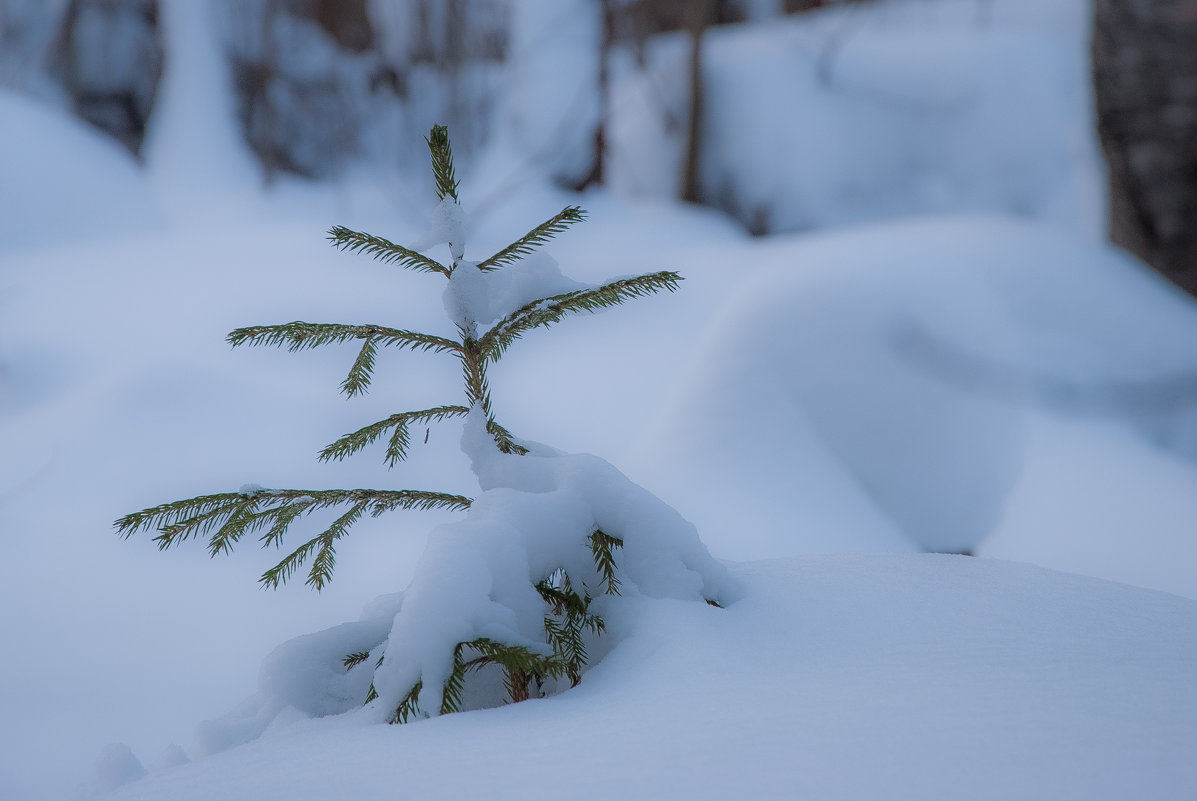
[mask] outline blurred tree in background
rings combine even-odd
[[[70,0],[61,22],[50,65],[50,73],[60,81],[75,114],[110,134],[135,154],[139,153],[163,68],[163,46],[158,27],[158,8],[155,0]]]
[[[1093,63],[1098,129],[1108,163],[1110,184],[1110,239],[1143,259],[1191,294],[1197,295],[1197,0],[1094,0]]]
[[[245,141],[260,162],[267,178],[280,172],[315,178],[332,176],[353,158],[388,156],[407,128],[426,130],[432,121],[444,121],[473,138],[459,137],[458,150],[468,155],[484,144],[493,125],[502,67],[512,61],[509,42],[514,0],[218,0],[212,4],[230,72],[236,109]],[[10,86],[70,107],[75,114],[139,153],[165,60],[157,0],[0,0],[0,86]],[[694,40],[688,89],[693,100],[686,131],[688,155],[682,195],[697,201],[697,167],[701,125],[701,40],[709,26],[768,19],[829,4],[824,0],[591,0],[599,32],[593,45],[598,74],[593,93],[598,106],[588,167],[562,180],[579,188],[603,182],[609,90],[608,62],[612,48],[626,43],[640,48],[654,35],[688,31]]]
[[[318,179],[334,176],[356,161],[393,166],[419,164],[424,154],[405,144],[439,120],[462,132],[456,147],[467,160],[486,146],[504,124],[532,162],[550,142],[523,142],[527,130],[551,130],[553,150],[567,152],[568,162],[543,169],[558,182],[577,189],[612,182],[612,160],[625,156],[611,130],[620,84],[657,70],[642,82],[657,94],[658,107],[633,112],[656,115],[666,149],[657,160],[668,165],[661,193],[720,207],[756,233],[819,227],[815,212],[779,219],[768,202],[737,184],[756,180],[732,164],[710,170],[714,156],[703,148],[729,94],[726,76],[722,96],[710,96],[709,32],[724,25],[766,26],[783,16],[868,0],[301,0],[211,0],[242,135],[268,180],[280,172]],[[1193,294],[1197,292],[1197,0],[1093,0],[1092,62],[1098,133],[1110,168],[1110,236]],[[159,22],[165,4],[157,0],[0,0],[0,84],[68,109],[139,154],[164,67],[170,65]],[[550,97],[543,82],[525,80],[529,62],[529,49],[560,48],[562,70],[577,72],[572,87],[558,81]],[[532,42],[514,42],[517,15],[545,28]],[[837,53],[852,24],[820,28],[829,38],[822,54]],[[974,0],[980,26],[993,18],[994,0]],[[1036,214],[1003,197],[999,212]],[[551,41],[584,16],[565,43]],[[891,0],[894,9],[920,6],[915,0]],[[663,42],[686,45],[684,50],[656,47]],[[790,205],[821,208],[805,198]],[[515,108],[528,119],[511,124]]]

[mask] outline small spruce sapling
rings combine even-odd
[[[444,304],[457,330],[456,339],[387,326],[296,322],[240,328],[227,335],[231,345],[282,345],[293,351],[354,340],[363,343],[340,389],[351,398],[368,390],[380,346],[445,353],[460,363],[464,393],[463,402],[398,413],[343,436],[318,453],[321,461],[340,460],[385,439],[385,463],[392,468],[408,456],[412,428],[460,417],[475,420],[498,452],[512,458],[527,455],[530,444],[521,442],[495,419],[486,372],[518,338],[531,330],[552,325],[569,315],[614,306],[632,298],[676,289],[681,278],[675,271],[661,271],[539,298],[487,320],[485,288],[478,283],[486,273],[508,269],[584,217],[582,209],[572,205],[478,264],[465,260],[458,186],[447,129],[436,125],[427,140],[451,258],[449,265],[380,237],[335,226],[328,234],[333,245],[344,251],[365,253],[384,263],[441,276],[449,282]],[[604,632],[605,621],[595,608],[595,597],[619,595],[621,537],[595,526],[576,550],[586,551],[590,566],[548,564],[527,580],[543,605],[543,631],[537,636],[475,636],[455,642],[439,671],[427,669],[402,679],[399,691],[391,689],[387,717],[392,722],[461,709],[466,678],[488,665],[502,668],[508,701],[523,701],[550,679],[577,684],[588,661],[587,640]],[[337,543],[364,514],[375,517],[397,509],[470,509],[474,499],[454,494],[420,489],[267,489],[256,487],[162,504],[122,517],[114,525],[126,538],[141,530],[157,530],[155,541],[161,550],[194,538],[206,538],[210,555],[229,552],[244,536],[258,533],[262,547],[279,547],[294,522],[320,509],[344,510],[325,530],[299,545],[259,578],[264,587],[277,588],[306,566],[306,584],[319,591],[332,579]],[[373,658],[376,679],[388,649],[372,642],[343,657],[344,668],[352,671]],[[710,558],[698,542],[698,550],[682,559],[690,565]],[[372,683],[364,702],[371,703],[380,697]],[[432,693],[424,687],[428,675],[440,684]],[[700,590],[711,604],[719,590]]]

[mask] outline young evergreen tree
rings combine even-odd
[[[349,398],[368,390],[380,346],[444,353],[460,363],[464,395],[455,403],[397,413],[343,436],[320,451],[321,461],[340,460],[384,439],[386,464],[392,468],[408,456],[411,426],[464,418],[463,448],[470,455],[483,492],[500,485],[522,489],[520,476],[534,446],[518,439],[496,420],[486,373],[516,340],[533,329],[551,326],[570,315],[618,305],[632,298],[676,289],[681,278],[675,271],[655,272],[540,297],[497,312],[487,285],[487,274],[513,268],[550,239],[585,218],[581,208],[570,206],[480,263],[466,260],[458,186],[447,129],[436,125],[428,138],[443,230],[452,260],[447,264],[374,235],[335,226],[328,234],[333,246],[448,280],[444,303],[458,334],[456,339],[381,325],[295,322],[239,328],[227,336],[231,345],[284,345],[290,352],[359,339],[362,345],[340,388]],[[464,584],[446,589],[445,571],[434,571],[419,600],[409,591],[390,639],[366,643],[340,660],[348,671],[373,659],[376,681],[393,644],[408,665],[394,669],[386,699],[372,683],[364,702],[383,703],[390,722],[406,722],[415,716],[460,710],[467,677],[491,665],[502,669],[508,701],[523,701],[552,681],[577,685],[588,662],[587,643],[606,628],[595,599],[618,595],[627,574],[619,564],[624,538],[595,524],[604,514],[592,513],[580,543],[565,533],[553,540],[523,543],[523,574],[515,578],[524,585],[503,595],[506,578],[491,570],[490,586],[464,615],[472,624],[472,636],[392,642],[410,628],[399,625],[402,615],[432,617],[431,625],[451,629],[449,608],[465,602],[443,602],[448,592],[473,590]],[[425,489],[246,489],[201,496],[148,508],[116,520],[115,527],[126,538],[142,530],[157,530],[154,540],[162,550],[191,539],[205,539],[210,555],[229,552],[245,535],[258,534],[262,547],[279,547],[294,522],[321,509],[343,510],[322,532],[298,545],[259,578],[264,587],[277,588],[306,566],[306,584],[320,591],[332,578],[337,543],[365,514],[375,517],[397,509],[467,509],[482,522],[470,529],[469,547],[487,549],[491,563],[505,559],[499,539],[520,540],[516,532],[481,538],[476,531],[536,529],[536,512],[528,517],[495,492],[487,510],[470,509],[477,499]],[[697,594],[717,606],[724,578],[699,541],[683,530],[676,569],[689,597]],[[540,606],[539,631],[504,624],[508,610],[523,611],[530,591]],[[640,497],[621,489],[631,506],[641,505],[663,531],[676,522]],[[506,603],[506,611],[493,620],[478,609]],[[538,485],[531,506],[554,503]],[[573,462],[572,473],[611,469]],[[539,462],[555,464],[556,452],[545,452]],[[615,526],[636,528],[615,514]],[[600,483],[610,486],[612,477],[603,472]],[[411,653],[434,653],[414,662]],[[667,573],[658,566],[641,574]],[[649,562],[662,549],[649,548]]]

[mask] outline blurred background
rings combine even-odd
[[[215,0],[202,4],[216,23],[220,72],[231,88],[238,135],[252,154],[264,183],[284,174],[328,181],[365,168],[421,176],[422,134],[437,120],[457,131],[457,151],[468,158],[499,142],[514,144],[532,171],[576,190],[595,185],[709,205],[732,216],[754,235],[805,230],[867,219],[966,209],[1060,218],[1101,229],[1190,292],[1197,287],[1193,146],[1196,3],[1191,0],[1045,0],[558,0]],[[141,157],[161,85],[176,54],[163,32],[167,4],[149,0],[4,0],[0,5],[0,85],[75,115]],[[1085,143],[1058,122],[1092,94],[1112,192],[1108,227],[1098,188],[1087,184]],[[979,50],[950,70],[941,67],[960,48]],[[975,28],[973,40],[936,35],[963,26]],[[1086,45],[1061,52],[1069,35]]]
[[[261,594],[254,580],[274,560],[251,549],[211,562],[200,547],[158,554],[148,537],[122,543],[110,531],[113,518],[159,502],[241,486],[371,486],[388,481],[470,492],[455,434],[432,430],[414,471],[387,475],[376,458],[322,466],[313,454],[337,436],[401,408],[440,404],[456,377],[414,354],[388,355],[371,396],[346,403],[335,390],[352,354],[229,353],[222,336],[236,326],[296,319],[442,325],[439,299],[415,278],[328,249],[323,232],[338,223],[415,245],[434,205],[424,137],[433,123],[448,124],[478,249],[499,248],[567,204],[584,204],[592,218],[551,245],[568,274],[592,283],[632,272],[679,268],[684,291],[522,341],[492,378],[505,425],[528,438],[604,456],[691,518],[715,556],[735,561],[860,550],[953,552],[1020,560],[1197,599],[1197,99],[1197,0],[0,0],[0,539],[11,575],[0,587],[1,798],[71,796],[105,742],[127,741],[144,763],[252,690],[259,660],[282,640],[352,618],[370,598],[405,587],[434,516],[365,521],[340,550],[339,579],[319,597],[300,586]]]

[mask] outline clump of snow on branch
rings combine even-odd
[[[557,261],[543,252],[537,251],[499,269],[480,269],[478,263],[464,258],[464,244],[471,226],[468,216],[460,203],[447,195],[437,206],[432,225],[417,246],[422,249],[448,243],[454,264],[443,298],[446,313],[455,324],[475,336],[479,329],[500,320],[521,307],[538,299],[594,287],[563,276]]]
[[[447,195],[436,205],[426,231],[415,242],[416,249],[423,250],[442,244],[447,244],[455,263],[464,256],[464,245],[470,232],[470,221],[463,205],[457,200]]]
[[[504,454],[496,448],[480,409],[475,408],[467,418],[461,444],[484,491],[473,503],[465,519],[435,529],[393,624],[383,662],[373,678],[382,701],[379,712],[388,712],[417,681],[424,682],[419,707],[433,713],[439,706],[440,688],[451,672],[455,644],[485,637],[546,654],[553,652],[544,635],[544,603],[534,585],[560,567],[599,597],[602,580],[595,567],[587,539],[596,529],[624,541],[618,569],[622,595],[727,603],[737,595],[736,585],[725,568],[711,557],[692,526],[681,515],[598,457],[563,453],[533,443],[527,455]],[[599,606],[619,602],[608,596],[595,599]]]
[[[475,262],[460,260],[454,269],[443,297],[446,312],[454,323],[472,333],[497,321],[525,305],[541,298],[594,287],[569,278],[561,273],[558,263],[550,256],[537,252],[501,269],[488,271],[480,270]]]

